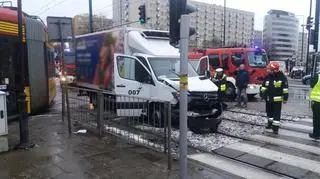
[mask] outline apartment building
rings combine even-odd
[[[191,37],[190,46],[199,47],[197,48],[223,46],[224,28],[224,10],[223,6],[194,1],[188,2],[196,6],[199,11],[191,14],[191,26],[196,29],[197,33]],[[135,23],[128,25],[130,26],[161,30],[169,30],[169,0],[155,0],[151,1],[145,0],[113,0],[113,18],[115,24],[122,24],[135,21],[139,18],[138,11],[139,5],[144,4],[146,5],[146,14],[149,19],[146,24],[142,25]],[[226,21],[225,44],[226,46],[243,45],[251,46],[254,38],[254,13],[230,8],[226,8]]]

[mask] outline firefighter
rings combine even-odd
[[[310,99],[312,103],[313,119],[313,132],[309,134],[310,137],[316,139],[320,139],[320,74],[315,74],[315,75],[312,79],[311,84],[312,90],[310,95]]]
[[[213,83],[219,88],[218,92],[220,100],[221,100],[223,109],[226,109],[227,105],[224,103],[223,102],[224,98],[225,100],[225,92],[227,87],[226,82],[227,84],[227,77],[224,73],[223,69],[222,68],[218,68],[217,70],[216,68],[216,72],[213,78],[212,79]]]
[[[280,70],[280,64],[276,62],[271,62],[268,66],[269,75],[266,77],[262,85],[261,89],[261,93],[262,97],[266,100],[266,111],[268,119],[266,129],[272,129],[274,134],[278,134],[278,132],[280,125],[281,111],[282,103],[286,103],[288,99],[288,83],[287,79],[284,74]]]

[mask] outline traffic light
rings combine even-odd
[[[307,21],[306,29],[309,30],[313,27],[313,19],[315,18],[308,16]]]
[[[178,46],[180,38],[180,18],[182,14],[187,14],[192,13],[197,11],[197,8],[192,5],[187,4],[186,1],[187,0],[169,0],[170,2],[170,30],[169,28],[170,34],[170,44],[175,47]],[[195,34],[196,32],[194,28],[190,27],[189,31],[189,35],[191,36]]]
[[[145,24],[147,19],[146,16],[146,6],[144,5],[140,5],[138,9],[139,9],[139,20],[140,24]]]

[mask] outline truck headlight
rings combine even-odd
[[[62,76],[61,79],[61,81],[65,82],[67,80],[65,76]]]
[[[175,99],[179,100],[180,98],[180,92],[176,91],[178,92],[172,92],[172,96],[173,95]]]

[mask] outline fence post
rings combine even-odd
[[[168,128],[167,133],[167,137],[168,153],[168,170],[171,170],[172,168],[172,155],[171,151],[172,153],[171,148],[171,104],[169,101],[167,104],[168,108],[167,112],[168,120],[167,124]]]
[[[167,135],[168,119],[169,115],[168,117],[168,108],[167,103],[162,103],[164,104],[163,106],[163,110],[164,114],[163,114],[164,116],[163,121],[164,119],[163,123],[164,121],[163,129],[164,127],[164,142],[165,140],[164,149],[164,153],[167,153],[168,145]]]
[[[65,88],[64,90],[65,86],[64,88],[64,83],[62,80],[60,85],[61,85],[62,100],[62,120],[64,123],[65,109],[65,93],[64,95]]]
[[[69,96],[68,93],[68,86],[66,85],[64,85],[65,89],[65,93],[67,109],[67,114],[68,128],[69,136],[73,135],[72,134],[72,125],[70,110]]]
[[[104,125],[103,120],[104,122],[104,97],[102,91],[99,91],[97,94],[97,126],[98,134],[100,138],[103,136]]]

